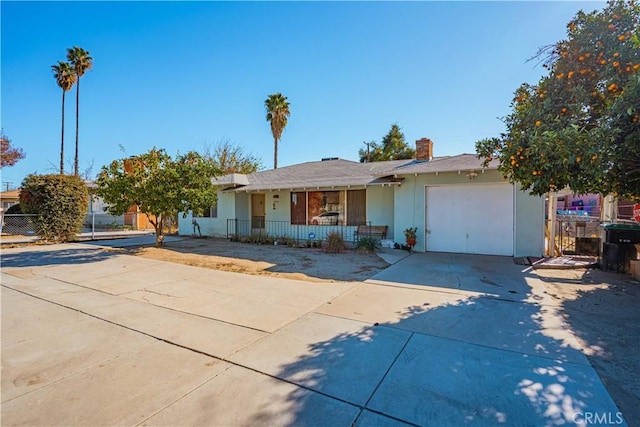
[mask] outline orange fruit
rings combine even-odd
[[[535,123],[535,126],[539,126],[541,125],[541,121],[539,120],[538,119]]]

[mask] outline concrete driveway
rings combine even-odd
[[[329,425],[333,426],[592,425],[593,416],[624,425],[620,412],[585,355],[583,343],[577,340],[541,278],[508,258],[435,254],[413,254],[364,283],[315,283],[210,270],[140,258],[84,244],[2,249],[2,425]]]

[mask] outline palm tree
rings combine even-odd
[[[79,105],[80,83],[80,79],[84,74],[84,73],[92,68],[93,60],[88,51],[76,46],[72,48],[67,48],[67,58],[74,70],[77,82],[76,89],[76,132],[75,149],[74,170],[74,174],[78,176],[78,147],[79,125]]]
[[[51,66],[57,83],[62,90],[62,115],[61,138],[60,165],[60,174],[64,174],[64,143],[65,99],[66,90],[67,92],[72,88],[76,81],[76,77],[74,69],[68,62],[58,61],[58,64]]]
[[[274,139],[274,169],[277,169],[278,147],[278,143],[287,124],[288,118],[290,114],[289,107],[289,103],[286,96],[284,96],[280,93],[269,95],[265,101],[265,105],[267,112],[266,120],[270,122],[272,134]]]

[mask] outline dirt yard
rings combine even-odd
[[[267,275],[309,281],[361,281],[369,278],[389,265],[376,255],[359,253],[349,250],[341,254],[328,254],[317,248],[295,248],[284,246],[272,246],[233,242],[222,239],[204,238],[188,238],[183,240],[167,243],[164,248],[148,247],[137,248],[130,250],[138,256],[207,268],[258,275]]]

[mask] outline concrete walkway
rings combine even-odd
[[[585,413],[609,414],[617,421],[618,410],[539,278],[506,258],[411,254],[365,283],[316,283],[216,271],[140,258],[86,244],[2,249],[2,425],[323,425],[339,426],[584,425]]]

